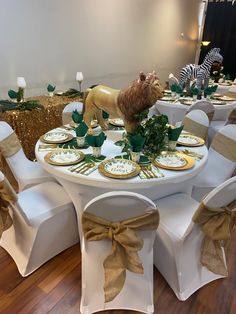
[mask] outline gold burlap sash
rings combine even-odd
[[[216,133],[218,134],[215,136],[211,145],[211,149],[212,148],[217,152],[222,155],[226,158],[234,162],[236,162],[236,141],[220,133]]]
[[[208,115],[209,122],[211,122],[213,118],[214,114],[214,111],[206,113],[207,117]]]
[[[1,237],[3,232],[12,226],[12,219],[10,215],[9,214],[9,207],[11,204],[16,202],[17,198],[17,196],[15,192],[6,178],[4,180],[0,182],[0,239]]]
[[[10,134],[10,135],[0,142],[0,150],[2,154],[5,158],[9,157],[15,154],[21,149],[21,145],[19,140],[15,132],[14,132]]]
[[[236,124],[236,109],[234,109],[230,114],[228,118],[228,122],[226,123],[231,124]]]
[[[208,127],[205,126],[201,124],[194,121],[187,117],[185,117],[183,122],[184,126],[184,130],[197,136],[201,138],[205,139],[208,131]]]
[[[143,240],[136,235],[135,230],[154,230],[158,227],[159,221],[159,213],[155,209],[140,216],[117,222],[108,221],[102,218],[86,212],[83,213],[82,218],[82,223],[85,239],[88,241],[98,241],[104,239],[110,239],[112,242],[112,249],[110,254],[105,259],[103,265],[104,266],[105,280],[104,286],[105,302],[111,302],[120,292],[124,285],[126,277],[126,269],[134,273],[143,274],[143,267],[138,254],[138,251],[142,249],[143,245]]]
[[[72,118],[72,112],[62,112],[62,121],[63,125],[68,124],[69,124],[73,121]]]
[[[201,261],[202,265],[207,267],[211,271],[215,273],[220,275],[227,276],[228,274],[225,264],[222,249],[221,247],[225,245],[226,241],[230,239],[231,232],[236,223],[236,211],[232,211],[236,208],[236,199],[227,206],[219,208],[210,208],[201,203],[198,208],[193,217],[193,221],[198,224],[199,224],[205,236],[202,243],[201,252]]]

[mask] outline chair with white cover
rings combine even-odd
[[[37,184],[48,181],[56,181],[49,173],[44,170],[38,162],[33,162],[28,159],[25,155],[20,142],[16,135],[14,131],[9,124],[3,121],[0,121],[0,151],[2,155],[5,159],[15,178],[17,182],[19,187],[19,191],[24,190],[24,189]]]
[[[233,84],[235,85],[233,85],[229,88],[228,92],[235,93],[236,93],[236,83]]]
[[[231,177],[235,169],[236,165],[236,125],[231,124],[225,126],[221,128],[214,138],[209,149],[207,163],[205,167],[201,172],[194,180],[193,184],[192,197],[198,201],[203,198],[203,196],[210,192],[213,189]]]
[[[195,109],[197,110],[190,111],[185,117],[182,123],[184,126],[183,130],[185,131],[193,134],[204,139],[206,139],[208,131],[209,124],[209,120],[208,117],[204,111]]]
[[[208,142],[210,145],[214,137],[219,131],[222,127],[228,124],[236,124],[236,104],[229,113],[228,118],[223,120],[213,120],[210,125],[209,127],[208,134]],[[223,106],[227,106],[227,104]]]
[[[224,248],[221,246],[222,240],[228,240],[230,235],[229,228],[229,214],[232,210],[231,218],[235,220],[236,201],[235,197],[236,183],[236,177],[233,177],[216,188],[205,198],[200,203],[193,199],[188,195],[183,193],[179,193],[159,199],[155,202],[160,213],[160,224],[157,231],[157,236],[154,245],[154,264],[164,277],[178,298],[183,301],[192,295],[197,290],[206,284],[214,280],[227,276],[227,268],[225,260]],[[217,248],[218,253],[206,250],[205,244],[209,244],[209,248]],[[208,259],[209,255],[212,258]]]
[[[171,86],[175,84],[178,85],[179,85],[179,80],[172,74],[174,73],[170,73],[168,78],[169,82],[169,88],[171,88]]]
[[[27,189],[14,196],[10,184],[0,171],[0,185],[3,189],[0,189],[0,199],[7,195],[14,202],[10,202],[13,225],[8,229],[3,232],[0,242],[0,246],[6,250],[11,256],[15,262],[19,271],[22,276],[27,276],[37,269],[43,264],[64,250],[79,242],[77,222],[75,211],[72,202],[66,193],[60,185],[54,182],[48,182],[37,185]]]
[[[204,111],[207,115],[209,119],[210,123],[212,121],[214,114],[215,110],[214,106],[210,101],[204,100],[198,100],[190,106],[188,110],[188,112],[190,112],[197,109],[200,110]]]
[[[154,203],[149,199],[142,195],[130,192],[117,191],[103,194],[91,200],[85,207],[82,217],[82,224],[84,232],[81,245],[82,251],[82,294],[80,311],[87,314],[103,310],[114,309],[123,309],[140,311],[146,313],[151,313],[154,311],[153,298],[153,245],[159,220],[159,215]]]
[[[62,114],[62,121],[63,125],[68,124],[72,122],[72,118],[71,117],[74,110],[76,110],[80,113],[82,113],[83,109],[83,103],[81,102],[72,102],[70,103],[64,107]]]

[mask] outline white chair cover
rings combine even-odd
[[[13,221],[13,226],[4,232],[0,241],[0,246],[4,248],[11,256],[15,262],[21,275],[26,277],[50,259],[69,247],[79,242],[77,222],[75,211],[71,200],[60,185],[54,182],[46,182],[30,188],[18,194],[18,201],[13,207],[12,217]]]
[[[182,123],[184,126],[184,130],[188,131],[192,133],[197,136],[201,137],[205,139],[207,135],[209,125],[209,121],[208,117],[204,111],[196,109],[189,112],[185,117]],[[191,131],[191,125],[189,125],[189,120],[193,121],[193,127]],[[187,119],[188,121],[188,128],[185,127],[185,122],[187,127]],[[196,126],[194,123],[194,122],[198,124]],[[204,136],[201,135],[204,134]],[[197,128],[195,127],[198,126]]]
[[[236,166],[236,162],[228,159],[216,151],[210,146],[208,155],[208,159],[207,163],[205,167],[202,171],[195,179],[193,185],[192,197],[198,201],[202,199],[205,194],[209,193],[213,189],[231,177],[234,171]],[[236,125],[226,125],[220,129],[218,134],[222,134],[236,142]]]
[[[156,230],[148,230],[136,232],[144,241],[144,246],[139,252],[139,256],[142,262],[144,269],[144,275],[137,274],[127,271],[126,274],[126,280],[123,288],[113,301],[104,304],[104,290],[103,292],[104,276],[103,261],[110,252],[112,242],[108,240],[92,241],[87,242],[83,236],[82,245],[82,286],[81,313],[87,314],[103,310],[114,309],[123,309],[141,311],[145,313],[151,313],[154,311],[153,300],[153,244]],[[86,206],[84,210],[95,215],[111,221],[119,221],[141,215],[151,209],[156,210],[155,205],[151,200],[141,195],[136,193],[119,191],[106,193],[94,198]]]
[[[207,114],[210,121],[212,120],[215,110],[214,106],[210,101],[204,100],[198,100],[190,106],[188,112],[190,112],[197,109],[204,111]]]
[[[54,181],[56,180],[37,163],[39,162],[33,162],[27,159],[22,148],[17,152],[10,156],[5,158],[5,159],[15,178],[17,182],[19,187],[19,192],[29,187],[43,182],[50,181]],[[4,121],[0,121],[0,142],[7,138],[9,136],[14,133],[14,132],[10,125]]]
[[[204,285],[223,276],[215,274],[210,271],[200,263],[200,256],[203,234],[199,226],[192,223],[192,217],[199,205],[199,203],[186,194],[179,193],[160,199],[155,202],[160,213],[160,224],[157,231],[157,236],[154,245],[154,264],[164,277],[176,295],[181,301],[185,300],[197,290]],[[205,205],[211,207],[222,207],[227,205],[235,199],[236,181],[236,176],[222,184],[211,192],[204,200]]]

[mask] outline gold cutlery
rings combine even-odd
[[[89,171],[89,169],[94,167],[95,165],[95,163],[87,163],[86,165],[78,170],[76,170],[76,173],[85,174],[88,169]]]
[[[81,168],[85,166],[86,162],[81,162],[80,164],[75,167],[69,169],[71,173],[72,172],[75,172],[76,170]]]

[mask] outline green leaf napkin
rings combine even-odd
[[[173,128],[169,127],[168,130],[168,139],[171,141],[177,141],[182,131],[184,126],[183,125],[177,128]]]
[[[89,146],[96,147],[101,147],[103,144],[106,138],[106,136],[104,132],[102,132],[98,135],[89,135],[89,133],[86,137],[86,142],[87,142]]]
[[[74,110],[72,114],[72,118],[75,123],[81,123],[83,120],[83,116],[82,112],[81,114],[76,110]]]
[[[109,118],[109,114],[107,112],[103,111],[102,110],[102,115],[104,119],[108,119]]]
[[[176,92],[177,84],[172,84],[170,88],[171,90],[171,92]]]
[[[79,126],[76,128],[75,127],[76,136],[79,137],[84,137],[87,132],[88,128],[88,127],[85,122],[81,122]]]
[[[47,89],[48,92],[54,92],[54,91],[56,87],[55,85],[48,84]]]
[[[132,134],[128,134],[128,139],[130,144],[132,148],[133,153],[134,152],[138,152],[142,151],[145,141],[145,139],[141,134],[137,133],[134,133]]]
[[[16,99],[17,97],[17,92],[16,92],[13,90],[9,90],[8,92],[8,96],[12,99]]]
[[[210,96],[212,93],[212,88],[210,87],[206,87],[204,91],[205,95]]]
[[[195,87],[191,89],[192,96],[193,95],[198,95],[199,93],[199,89]]]
[[[212,85],[214,86],[211,86],[212,93],[215,93],[218,87],[217,85]]]
[[[177,94],[181,94],[183,91],[182,87],[179,85],[177,85],[176,88],[176,92]]]

